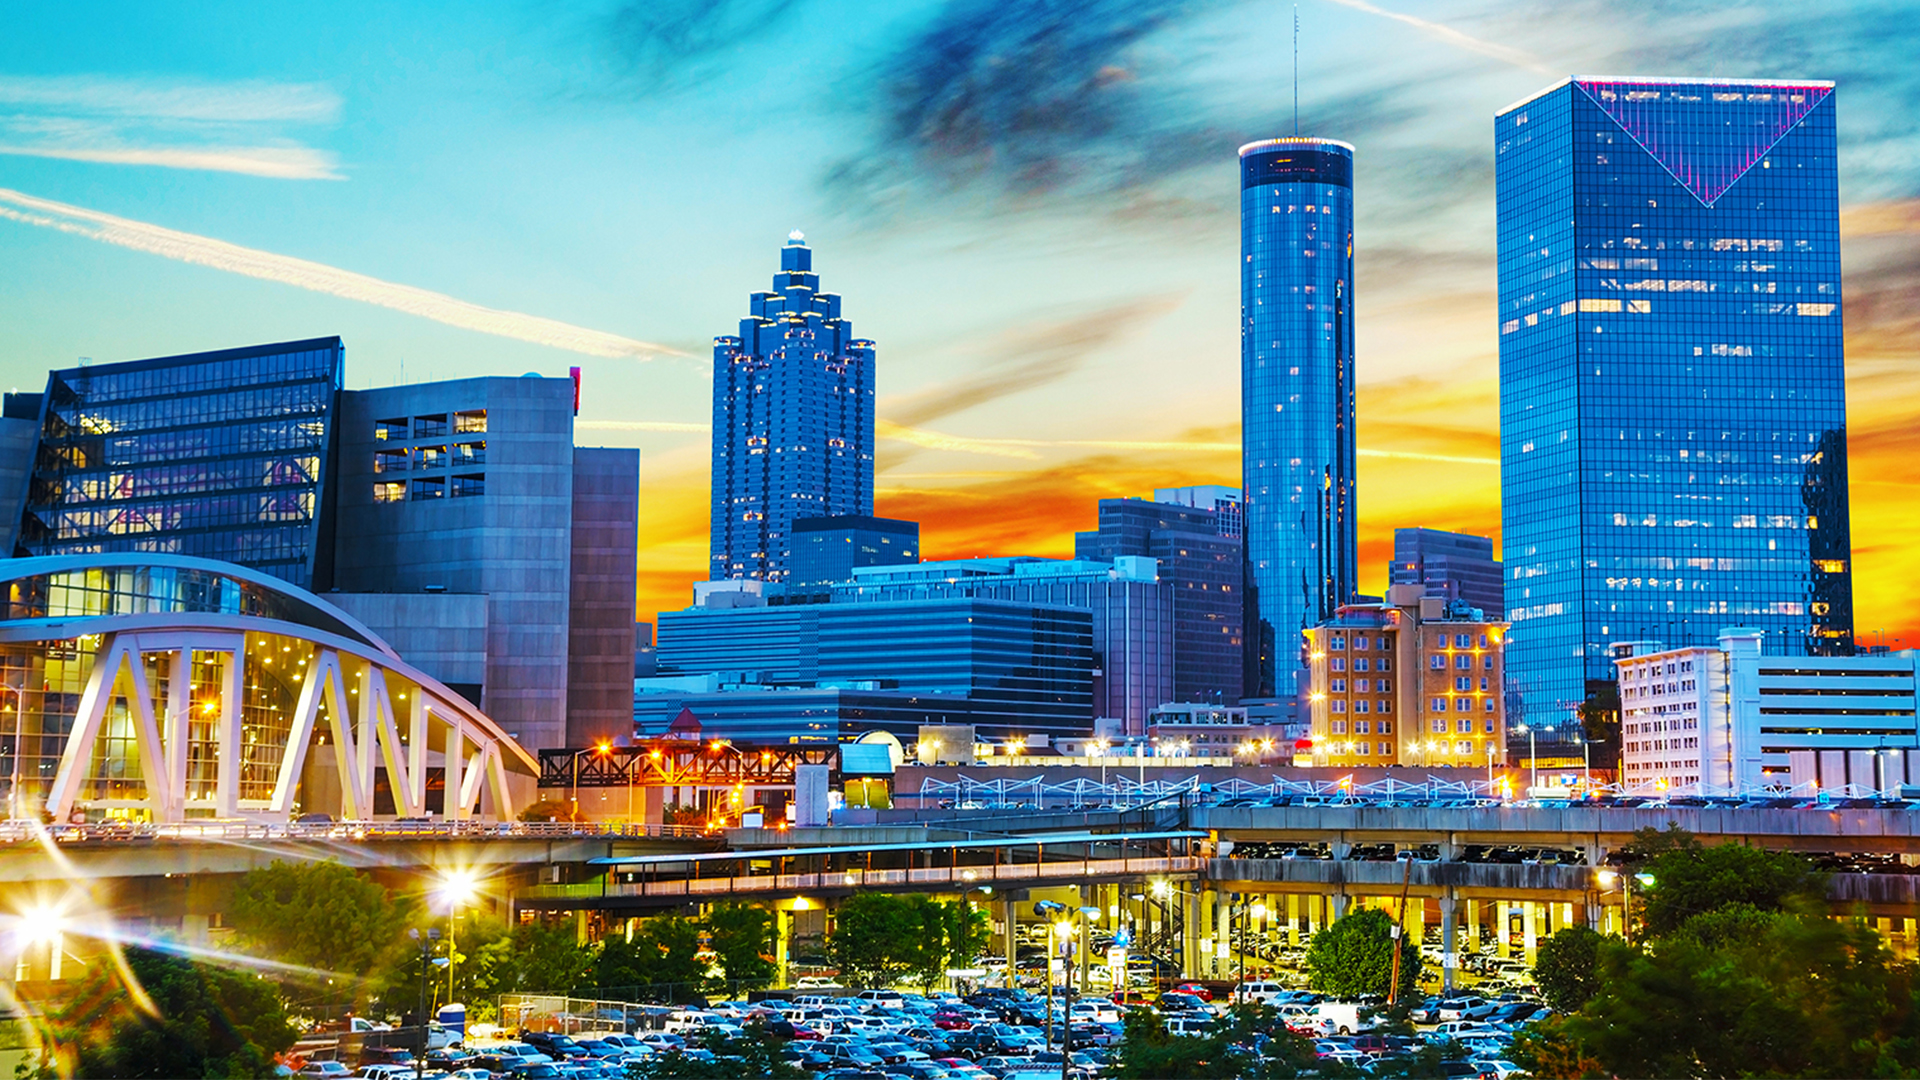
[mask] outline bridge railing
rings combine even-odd
[[[31,820],[0,820],[0,844],[35,842],[48,839],[58,843],[103,842],[314,840],[382,841],[387,840],[632,838],[696,838],[707,834],[698,826],[610,822],[494,822],[442,820],[428,821],[346,821],[323,823],[274,823],[223,821],[157,824],[137,822],[106,822],[44,825]]]

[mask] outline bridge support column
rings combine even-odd
[[[774,912],[776,922],[775,963],[775,987],[784,989],[790,985],[789,972],[792,929],[792,914],[787,908],[776,905]]]
[[[1300,937],[1301,899],[1298,893],[1289,893],[1286,897],[1286,919],[1288,944],[1293,947],[1298,947]],[[1911,929],[1912,920],[1908,920]]]
[[[1406,921],[1407,928],[1406,932],[1410,935],[1417,949],[1424,941],[1426,911],[1424,897],[1415,896],[1408,898],[1402,914]]]
[[[1458,959],[1458,939],[1456,923],[1456,900],[1450,892],[1442,895],[1439,901],[1442,932],[1442,967],[1443,995],[1452,996]]]
[[[1017,946],[1016,901],[1009,896],[1004,901],[1003,943],[1007,966],[1005,985],[1010,988],[1015,987],[1018,981],[1016,972]]]
[[[1346,915],[1348,908],[1349,898],[1346,893],[1344,884],[1334,893],[1329,896],[1330,908],[1328,919],[1329,924],[1337,921]]]
[[[1197,890],[1187,895],[1187,907],[1182,926],[1182,975],[1190,978],[1200,975],[1203,949],[1203,941],[1206,925],[1204,904],[1201,892]]]
[[[1916,920],[1911,917],[1904,917],[1902,921],[1902,935],[1906,948],[1908,958],[1912,958],[1916,949]]]
[[[1468,898],[1465,902],[1467,918],[1467,939],[1463,952],[1477,954],[1481,948],[1480,929],[1482,921],[1481,912],[1485,902]]]
[[[1498,956],[1503,959],[1511,958],[1512,952],[1510,935],[1512,916],[1512,906],[1509,901],[1501,900],[1496,902],[1495,909],[1497,915],[1496,930],[1496,937]]]
[[[1213,895],[1216,933],[1214,955],[1211,968],[1216,978],[1223,977],[1223,972],[1228,970],[1234,945],[1233,932],[1233,916],[1234,902],[1231,893],[1215,891]]]
[[[1530,968],[1536,962],[1538,938],[1538,923],[1540,904],[1533,901],[1525,901],[1523,908],[1523,935],[1524,959]]]

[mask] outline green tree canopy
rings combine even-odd
[[[762,908],[730,903],[714,906],[706,920],[711,947],[722,973],[722,987],[726,993],[732,994],[765,986],[776,972],[771,955],[776,947],[774,914]]]
[[[46,1034],[73,1076],[109,1078],[274,1077],[274,1056],[292,1046],[297,1036],[274,985],[261,977],[137,947],[125,951],[128,970],[153,1003],[152,1015],[135,1008],[111,965],[95,971],[42,1019]],[[40,1070],[51,1077],[59,1069]]]
[[[1647,857],[1637,870],[1651,875],[1653,884],[1634,889],[1639,915],[1647,934],[1656,938],[1674,932],[1691,917],[1741,903],[1763,911],[1785,910],[1794,900],[1824,900],[1827,879],[1799,855],[1734,844],[1702,845],[1693,835],[1672,825],[1665,831],[1640,830],[1631,850]]]
[[[828,952],[849,984],[860,986],[888,985],[910,976],[931,987],[948,968],[970,960],[982,946],[986,936],[986,916],[963,901],[938,902],[923,896],[896,896],[885,894],[860,894],[843,903],[828,942]]]
[[[707,981],[707,964],[700,958],[699,927],[694,921],[673,914],[640,920],[629,943],[624,937],[610,936],[603,943],[592,968],[592,981],[602,993],[618,993],[664,1002],[686,1001],[704,991]]]
[[[283,990],[294,1000],[310,1000],[338,992],[327,987],[327,973],[346,985],[357,1002],[365,999],[371,981],[402,962],[413,947],[405,932],[418,916],[416,904],[393,896],[362,873],[332,861],[289,863],[278,861],[246,873],[236,882],[227,917],[248,951],[265,959],[312,969],[316,974],[291,974],[281,977]]]
[[[1599,989],[1599,950],[1606,938],[1588,927],[1573,926],[1557,931],[1539,944],[1534,972],[1536,981],[1548,1005],[1560,1013],[1577,1012]]]
[[[1315,935],[1306,957],[1313,988],[1340,998],[1368,995],[1386,995],[1392,975],[1394,948],[1392,917],[1379,909],[1364,909],[1349,913]],[[1399,938],[1400,964],[1399,998],[1411,999],[1419,984],[1422,960],[1417,942],[1408,934]]]
[[[1249,1003],[1235,1007],[1205,1036],[1170,1036],[1158,1012],[1147,1009],[1132,1009],[1123,1020],[1125,1037],[1113,1061],[1111,1075],[1116,1080],[1260,1080],[1298,1076],[1317,1061],[1311,1041],[1280,1024],[1272,1007]]]

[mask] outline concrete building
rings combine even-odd
[[[1491,538],[1425,528],[1398,528],[1394,535],[1394,556],[1389,568],[1389,584],[1423,584],[1427,595],[1461,600],[1497,617],[1504,617],[1504,585],[1502,563],[1494,558]]]
[[[1030,558],[994,558],[855,568],[852,582],[834,586],[831,594],[835,605],[910,602],[957,598],[994,599],[1049,608],[1074,609],[1090,613],[1095,676],[1093,716],[1117,721],[1120,733],[1137,736],[1144,733],[1147,715],[1154,707],[1175,697],[1175,653],[1176,589],[1159,575],[1156,559],[1123,554],[1110,560],[1053,560]]]
[[[1717,647],[1662,648],[1652,643],[1618,643],[1616,661],[1622,712],[1622,783],[1706,794],[1815,782],[1823,791],[1854,787],[1876,791],[1920,780],[1920,727],[1916,727],[1916,653],[1844,657],[1763,655],[1759,629],[1727,628],[1720,633]]]
[[[1157,503],[1213,511],[1219,535],[1239,539],[1244,537],[1244,509],[1241,489],[1219,485],[1198,485],[1185,487],[1154,489],[1153,501]]]
[[[978,704],[966,695],[889,688],[878,680],[849,680],[810,684],[743,681],[744,673],[661,676],[635,681],[632,703],[634,733],[645,738],[663,737],[683,711],[693,714],[703,738],[728,740],[745,745],[818,742],[847,743],[874,732],[887,732],[909,746],[917,741],[922,727],[954,725],[975,729],[999,740],[1029,736],[1039,729],[996,713],[996,709]]]
[[[855,567],[913,564],[919,560],[919,526],[916,522],[851,515],[832,517],[802,518],[794,520],[792,558],[788,584],[800,586],[850,581]]]
[[[1173,686],[1170,701],[1236,703],[1245,693],[1245,567],[1237,501],[1226,499],[1224,487],[1159,490],[1153,502],[1137,499],[1103,499],[1098,503],[1099,529],[1075,534],[1076,559],[1109,561],[1128,556],[1153,558],[1162,586],[1173,593]],[[1177,502],[1160,497],[1175,493],[1194,502]]]
[[[0,522],[16,555],[150,551],[219,559],[311,589],[352,614],[430,676],[476,705],[530,750],[576,745],[630,731],[637,548],[638,452],[573,446],[576,381],[557,378],[477,378],[358,391],[344,391],[344,345],[336,337],[55,371],[44,394],[9,394],[0,428],[0,479],[21,478],[0,500],[18,511]]]
[[[1485,767],[1505,761],[1505,623],[1459,601],[1426,595],[1423,585],[1391,585],[1384,603],[1343,607],[1334,618],[1306,631],[1310,678],[1309,700],[1313,764],[1336,766],[1393,764],[1426,766]]]

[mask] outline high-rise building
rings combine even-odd
[[[1333,615],[1351,596],[1357,584],[1357,539],[1355,507],[1352,146],[1319,138],[1284,138],[1251,143],[1241,148],[1243,485],[1249,593],[1249,683],[1253,697],[1295,698],[1299,687],[1301,630]]]
[[[1391,765],[1482,767],[1506,760],[1504,649],[1507,625],[1460,600],[1429,594],[1421,584],[1390,585],[1384,603],[1349,605],[1305,634],[1309,652],[1311,763],[1336,766]]]
[[[1389,569],[1389,584],[1424,584],[1428,595],[1463,600],[1496,619],[1504,618],[1504,585],[1502,563],[1494,558],[1491,538],[1424,528],[1399,528],[1394,531],[1394,557]]]
[[[795,231],[782,251],[773,291],[751,294],[749,316],[740,322],[739,335],[714,338],[710,579],[744,578],[780,582],[789,579],[796,519],[873,514],[874,342],[854,337],[851,322],[841,317],[841,297],[821,292],[802,233]]]
[[[1157,503],[1190,507],[1214,511],[1217,530],[1220,535],[1238,539],[1244,536],[1243,498],[1241,489],[1219,485],[1197,485],[1187,487],[1154,489],[1153,501]]]
[[[1098,530],[1076,533],[1076,559],[1109,561],[1130,555],[1155,559],[1161,584],[1172,593],[1173,685],[1169,702],[1232,704],[1244,696],[1244,553],[1238,533],[1238,501],[1224,503],[1233,513],[1217,508],[1214,494],[1203,496],[1206,508],[1161,498],[1163,491],[1151,502],[1138,499],[1106,499],[1098,501]],[[1183,493],[1202,489],[1174,489]]]
[[[0,491],[0,529],[16,536],[0,550],[32,555],[141,551],[220,559],[309,588],[362,622],[420,670],[480,708],[530,751],[580,745],[631,731],[639,460],[635,450],[573,446],[575,382],[560,378],[476,378],[355,391],[342,390],[344,348],[337,337],[52,371],[43,394],[9,394],[0,421],[0,479],[21,478],[13,491]]]
[[[1677,647],[1710,644],[1721,627],[1736,622],[1761,631],[1766,653],[1799,655],[1846,650],[1852,624],[1835,120],[1833,84],[1817,82],[1574,78],[1501,111],[1495,119],[1498,225],[1505,599],[1513,627],[1511,659],[1531,723],[1552,723],[1613,675],[1610,642],[1658,639]]]
[[[913,564],[919,559],[919,526],[917,522],[852,515],[799,519],[793,522],[793,544],[788,583],[794,585],[821,585],[850,580],[856,567]]]

